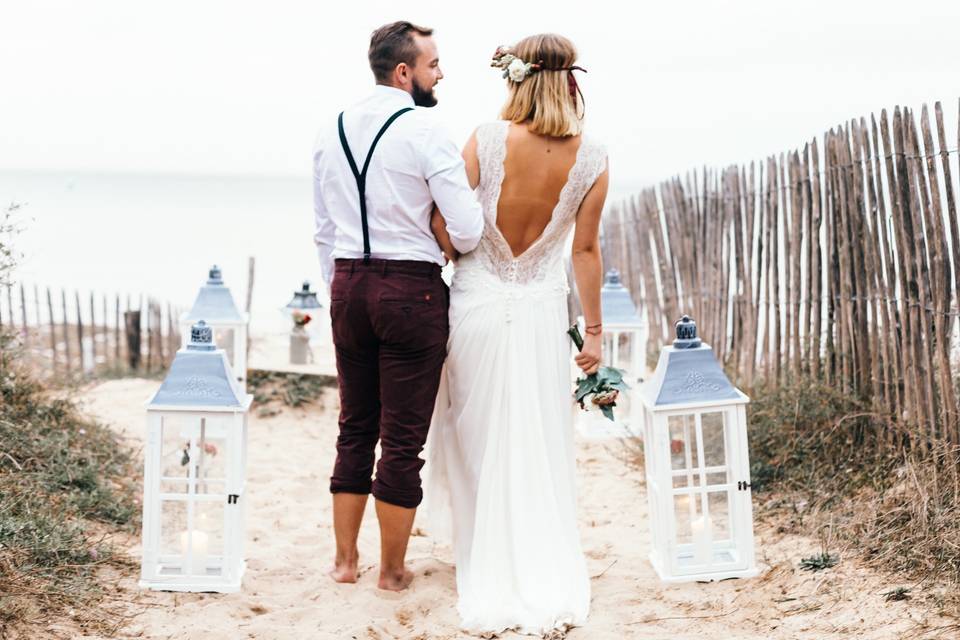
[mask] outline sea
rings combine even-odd
[[[29,322],[33,323],[36,306],[31,303],[35,284],[43,300],[40,313],[46,322],[45,287],[53,288],[55,305],[61,289],[66,289],[69,301],[78,291],[87,314],[89,294],[109,297],[151,298],[188,310],[213,264],[219,266],[239,308],[246,303],[249,257],[255,259],[251,307],[251,331],[275,331],[289,325],[281,310],[306,280],[326,299],[313,238],[312,187],[310,177],[230,176],[112,173],[1,171],[0,176],[0,210],[18,204],[13,220],[19,228],[12,245],[20,255],[14,276],[14,309],[19,313],[19,283],[27,289]],[[0,317],[8,317],[6,294],[0,296]]]

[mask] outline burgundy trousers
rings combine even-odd
[[[449,292],[440,275],[440,266],[426,262],[372,259],[368,261],[337,259],[331,290],[331,319],[336,356],[341,407],[336,461],[330,483],[331,493],[373,494],[381,502],[414,509],[422,500],[420,471],[424,463],[420,456],[427,436],[447,347]],[[382,449],[375,476],[371,482],[378,440]]]

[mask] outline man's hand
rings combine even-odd
[[[575,356],[575,363],[588,375],[596,373],[599,368],[601,360],[602,346],[601,335],[586,334],[584,337],[583,349]]]

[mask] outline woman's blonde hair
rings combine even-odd
[[[511,53],[524,62],[542,64],[543,70],[532,73],[519,83],[507,79],[508,97],[500,113],[500,118],[516,123],[528,122],[528,129],[533,133],[556,137],[576,136],[582,132],[583,102],[578,90],[571,93],[568,75],[573,71],[560,69],[574,65],[577,57],[576,48],[570,40],[557,34],[539,34],[523,38],[510,49]]]

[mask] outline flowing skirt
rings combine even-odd
[[[585,622],[589,609],[590,586],[576,523],[575,480],[570,363],[565,281],[528,284],[504,283],[485,271],[458,269],[451,292],[449,349],[427,447],[427,506],[433,520],[449,506],[455,557],[459,612],[463,629],[474,633],[499,632],[510,628],[533,635]]]

